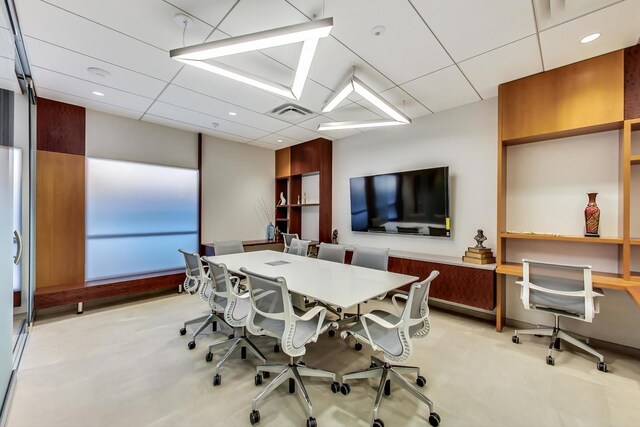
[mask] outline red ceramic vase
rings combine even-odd
[[[596,203],[596,197],[598,193],[587,193],[589,200],[584,212],[585,216],[585,237],[599,237],[599,233],[600,209]]]

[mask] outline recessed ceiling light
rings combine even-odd
[[[238,114],[234,112],[229,112],[228,114],[232,116],[236,116]]]
[[[374,26],[371,31],[372,35],[377,36],[375,37],[383,35],[386,29],[384,26],[380,25],[376,26]]]
[[[91,93],[97,96],[104,96],[104,93],[96,91],[94,91]]]
[[[284,141],[282,139],[278,139],[277,141],[278,143],[282,143]]]
[[[581,39],[581,43],[584,44],[591,42],[595,40],[600,37],[600,33],[593,33]]]

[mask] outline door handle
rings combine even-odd
[[[23,242],[21,233],[17,230],[14,230],[14,240],[17,244],[18,246],[16,255],[14,257],[14,262],[17,266],[20,262],[22,257],[23,251]]]

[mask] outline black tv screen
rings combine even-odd
[[[351,224],[352,231],[450,237],[448,167],[435,168],[377,175],[350,178]]]

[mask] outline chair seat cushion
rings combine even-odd
[[[298,321],[297,320],[292,343],[294,348],[298,348],[303,347],[315,334],[318,322],[317,316],[307,321]],[[256,314],[254,318],[254,324],[268,332],[271,336],[282,337],[284,330],[284,321],[266,318],[260,315]],[[321,332],[327,328],[330,325],[331,321],[325,320],[321,329]],[[303,316],[305,312],[294,307],[294,311],[297,316]]]
[[[367,321],[367,326],[374,344],[382,349],[384,352],[397,357],[401,355],[403,351],[402,343],[400,337],[398,328],[391,329],[387,329],[372,321]],[[358,322],[346,331],[352,334],[358,339],[362,341],[368,342],[368,337],[361,322]],[[399,322],[400,318],[388,312],[377,310],[370,312],[390,323],[395,324]]]
[[[529,304],[534,308],[546,308],[561,312],[565,312],[570,315],[575,315],[583,317],[585,314],[585,297],[575,297],[563,295],[557,295],[534,290],[530,290]],[[566,282],[559,280],[538,280],[535,285],[559,291],[574,291],[583,289],[582,283],[578,289],[573,281]],[[603,293],[602,289],[597,288],[593,288],[594,292]]]

